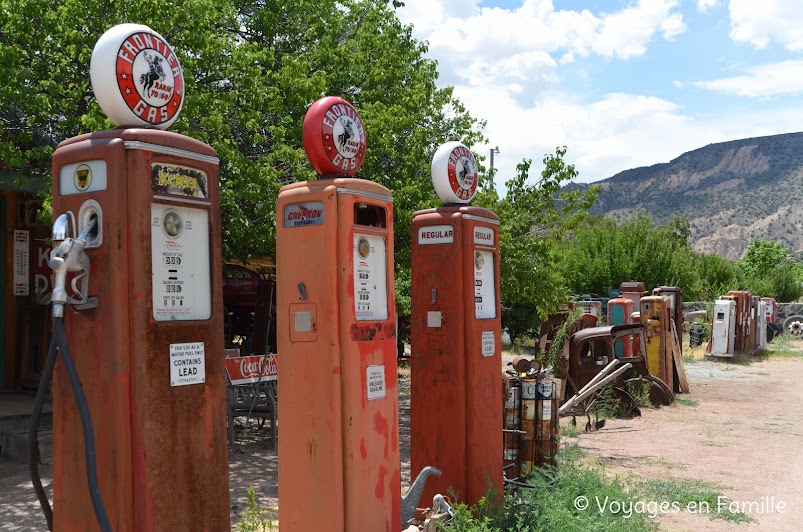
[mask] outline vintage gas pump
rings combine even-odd
[[[759,347],[759,337],[758,326],[759,318],[765,326],[765,316],[760,316],[760,310],[761,298],[758,296],[751,296],[749,301],[750,305],[749,320],[749,342],[748,349],[755,349]]]
[[[145,26],[126,24],[109,29],[99,40],[92,54],[91,77],[98,104],[120,129],[82,135],[62,142],[53,156],[54,249],[49,263],[56,273],[53,297],[55,340],[64,363],[54,366],[54,425],[53,530],[97,530],[94,513],[103,530],[222,530],[230,527],[223,348],[218,160],[212,147],[185,136],[163,131],[177,119],[184,99],[183,75],[177,57],[162,36]],[[57,358],[52,346],[39,394],[47,393],[47,383]],[[40,500],[47,515],[50,505],[40,492]]]
[[[775,298],[763,297],[762,296],[761,301],[765,302],[766,306],[766,320],[768,324],[773,323],[777,320],[777,304]]]
[[[671,318],[669,298],[662,296],[648,296],[640,298],[640,321],[645,325],[646,356],[649,373],[663,381],[670,390],[674,390],[674,374],[670,322]]]
[[[766,348],[768,342],[767,340],[768,336],[767,319],[767,303],[762,298],[758,298],[757,304],[756,323],[755,327],[756,333],[756,348],[761,349]]]
[[[432,164],[432,185],[445,206],[416,212],[413,216],[411,356],[411,462],[413,472],[430,464],[442,470],[444,474],[432,482],[424,493],[424,500],[430,500],[435,493],[446,493],[450,486],[464,502],[473,504],[486,494],[490,484],[501,494],[503,475],[503,394],[501,377],[501,321],[499,263],[499,219],[492,211],[467,205],[477,190],[478,172],[473,154],[459,142],[448,142],[436,151]]]
[[[728,296],[732,297],[736,304],[736,322],[735,345],[734,347],[736,352],[741,352],[745,351],[751,347],[749,343],[750,327],[750,316],[751,296],[750,292],[738,290],[728,292]]]
[[[710,355],[718,357],[733,357],[736,347],[736,341],[737,321],[736,317],[737,311],[737,301],[722,298],[714,302],[710,348]]]
[[[683,292],[680,287],[670,286],[660,286],[652,290],[652,295],[659,296],[665,296],[669,298],[670,304],[670,311],[671,319],[674,321],[677,344],[680,349],[682,356],[682,347],[683,339],[682,337],[684,324],[683,309]]]
[[[633,300],[624,298],[616,298],[608,300],[608,306],[607,321],[608,325],[625,325],[633,323],[632,316],[635,305]],[[633,356],[633,337],[617,339],[614,345],[614,353],[617,358],[628,358]]]
[[[644,283],[639,281],[628,281],[620,283],[620,293],[622,298],[631,299],[634,303],[637,312],[640,307],[640,298],[648,294]]]
[[[350,177],[360,169],[366,153],[366,136],[361,118],[349,103],[335,96],[315,101],[306,114],[303,127],[304,149],[321,179],[287,185],[280,192],[277,204],[277,343],[280,356],[279,415],[281,425],[279,478],[280,520],[282,531],[372,531],[399,530],[401,519],[394,280],[392,195],[386,187],[370,181]]]

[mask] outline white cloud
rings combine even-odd
[[[589,99],[587,88],[594,89],[594,69],[573,67],[575,87],[570,90],[561,81],[562,68],[583,58],[598,56],[598,62],[626,60],[646,54],[651,43],[657,39],[672,39],[687,30],[677,0],[633,0],[626,7],[609,13],[556,9],[552,0],[526,0],[516,9],[487,8],[472,0],[405,0],[407,6],[397,12],[404,23],[414,22],[414,37],[430,41],[430,57],[439,61],[440,83],[455,86],[455,94],[476,117],[488,119],[485,134],[491,145],[475,149],[487,166],[490,146],[499,146],[500,152],[495,158],[498,186],[514,175],[516,165],[524,158],[534,159],[533,171],[540,172],[542,155],[554,152],[556,146],[568,145],[567,161],[576,165],[582,182],[607,178],[625,169],[668,161],[685,152],[714,142],[800,130],[803,119],[803,106],[731,110],[711,109],[710,114],[692,115],[678,102],[645,94],[631,94],[625,89]],[[678,97],[690,98],[696,91],[688,91],[692,86],[754,95],[781,94],[783,90],[797,92],[802,84],[794,76],[794,65],[778,64],[746,70],[733,78],[696,82],[673,82]],[[760,35],[760,27],[773,38],[781,38],[772,25],[755,23],[751,35]],[[704,12],[724,3],[714,0],[697,0],[697,8]],[[754,1],[755,8],[779,4],[779,0]],[[738,11],[740,1],[730,0],[731,14]],[[629,86],[625,78],[620,86]]]
[[[698,87],[719,92],[728,93],[754,98],[767,98],[778,95],[803,93],[803,60],[788,60],[782,62],[751,67],[742,75],[707,81],[698,81],[693,84]]]
[[[626,59],[644,54],[650,41],[658,35],[670,40],[686,30],[677,0],[637,0],[633,5],[612,13],[593,14],[589,11],[556,10],[551,0],[525,0],[518,9],[480,8],[475,0],[407,0],[404,7],[397,11],[401,21],[414,24],[414,36],[430,42],[430,55],[438,61],[443,83],[454,85],[468,84],[473,85],[490,84],[515,87],[520,96],[534,102],[550,81],[557,81],[558,60],[562,64],[572,63],[577,56],[584,57],[594,54],[611,59]]]
[[[731,22],[731,28],[730,37],[737,42],[748,43],[758,48],[764,48],[773,40],[778,42],[789,50],[796,51],[803,51],[803,11],[799,0],[730,0],[729,7]]]
[[[697,4],[697,8],[700,12],[704,13],[708,12],[711,8],[716,6],[719,2],[719,0],[698,0]]]
[[[494,158],[498,187],[515,174],[515,166],[524,158],[533,159],[532,176],[542,169],[541,160],[546,153],[554,153],[555,147],[566,145],[568,149],[566,161],[576,165],[580,182],[590,182],[609,177],[626,169],[670,161],[685,152],[712,143],[751,137],[798,131],[803,120],[803,108],[767,110],[742,109],[732,113],[713,113],[709,115],[691,115],[680,105],[665,99],[637,94],[613,93],[587,103],[569,93],[554,93],[544,96],[536,107],[525,108],[502,87],[486,90],[479,87],[457,89],[456,94],[468,107],[486,109],[490,118],[485,132],[491,146],[477,148],[476,153],[484,158],[487,166],[489,147],[499,145],[500,153]]]

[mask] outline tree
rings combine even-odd
[[[538,323],[537,317],[545,318],[566,300],[566,285],[558,267],[562,240],[583,220],[599,193],[599,189],[596,185],[587,190],[562,191],[561,187],[577,177],[578,173],[573,165],[567,165],[564,160],[567,147],[558,147],[554,154],[545,154],[539,179],[533,180],[530,176],[532,160],[526,159],[517,166],[517,175],[506,183],[507,193],[502,199],[487,182],[473,203],[493,210],[500,218],[500,254],[502,317],[503,328],[507,329],[512,339],[523,334],[532,334]]]
[[[566,252],[561,267],[571,289],[576,293],[593,292],[605,295],[609,289],[618,288],[623,281],[637,280],[644,282],[647,287],[666,285],[681,287],[687,297],[696,297],[700,289],[700,278],[694,263],[695,254],[681,232],[677,232],[677,227],[656,226],[651,217],[640,210],[633,217],[618,224],[611,218],[603,219],[592,226],[584,225],[577,230],[570,242],[566,242]]]
[[[0,139],[0,158],[7,166],[42,176],[49,176],[53,146],[32,147],[33,136],[44,133],[59,141],[81,133],[111,128],[93,97],[88,70],[93,46],[102,33],[114,25],[133,21],[148,25],[168,39],[179,56],[185,75],[187,97],[182,115],[171,129],[211,144],[221,160],[221,203],[224,258],[275,257],[275,202],[282,184],[316,177],[304,155],[301,140],[302,121],[309,105],[324,95],[338,95],[351,102],[362,115],[368,138],[368,150],[360,176],[386,185],[394,194],[396,273],[401,280],[409,279],[412,211],[438,204],[429,180],[431,158],[440,143],[457,139],[470,147],[481,139],[482,123],[471,116],[449,88],[438,88],[436,62],[425,57],[427,45],[412,38],[412,28],[403,26],[388,3],[365,0],[199,0],[162,3],[144,0],[87,3],[76,0],[0,0],[0,98],[5,133]],[[398,294],[401,315],[409,313],[409,288]]]
[[[740,278],[740,284],[746,289],[757,295],[772,297],[781,302],[790,302],[797,301],[803,294],[803,287],[800,282],[800,264],[793,260],[789,249],[785,248],[778,242],[767,241],[755,238],[751,241],[743,257],[736,263]]]
[[[750,242],[744,255],[739,260],[737,264],[744,274],[748,277],[762,276],[766,273],[779,266],[791,263],[790,254],[788,249],[784,248],[777,242],[767,241],[756,238]]]

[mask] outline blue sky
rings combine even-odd
[[[576,165],[582,182],[603,179],[625,169],[669,161],[684,152],[715,142],[803,130],[803,5],[800,0],[408,0],[397,12],[402,22],[413,25],[415,38],[430,42],[429,56],[438,61],[442,85],[450,85],[475,117],[487,120],[488,145],[474,150],[486,157],[491,146],[499,146],[500,152],[495,158],[499,185],[511,176],[523,157],[539,160],[558,145],[568,146],[568,160]]]

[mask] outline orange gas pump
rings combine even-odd
[[[287,185],[281,189],[277,203],[277,338],[281,378],[278,384],[280,429],[279,448],[280,523],[283,531],[398,531],[401,517],[396,356],[396,319],[394,289],[392,195],[386,187],[370,181],[349,177],[359,170],[366,151],[366,134],[357,111],[342,98],[329,97],[316,101],[307,112],[303,127],[304,148],[321,179]]]
[[[95,514],[102,530],[221,530],[230,527],[224,374],[218,160],[212,147],[185,136],[164,131],[177,117],[184,97],[183,76],[177,59],[165,39],[145,26],[129,24],[113,27],[99,39],[92,56],[92,82],[99,105],[122,128],[75,137],[61,143],[53,156],[54,249],[49,259],[56,276],[53,297],[55,338],[63,363],[56,365],[56,349],[52,346],[39,394],[47,393],[47,382],[54,367],[54,405],[53,530],[96,530]],[[145,74],[157,63],[164,77],[149,88]],[[49,505],[41,492],[40,500],[47,515]],[[148,129],[128,129],[124,126],[144,126]]]
[[[501,495],[503,475],[503,395],[501,385],[501,339],[498,217],[492,211],[467,205],[476,191],[478,174],[474,155],[459,142],[448,142],[437,150],[432,162],[432,177],[434,188],[446,206],[416,212],[413,216],[411,353],[411,463],[414,471],[431,464],[444,472],[430,484],[422,496],[429,501],[435,493],[447,493],[450,487],[468,504],[476,503],[493,485]]]

